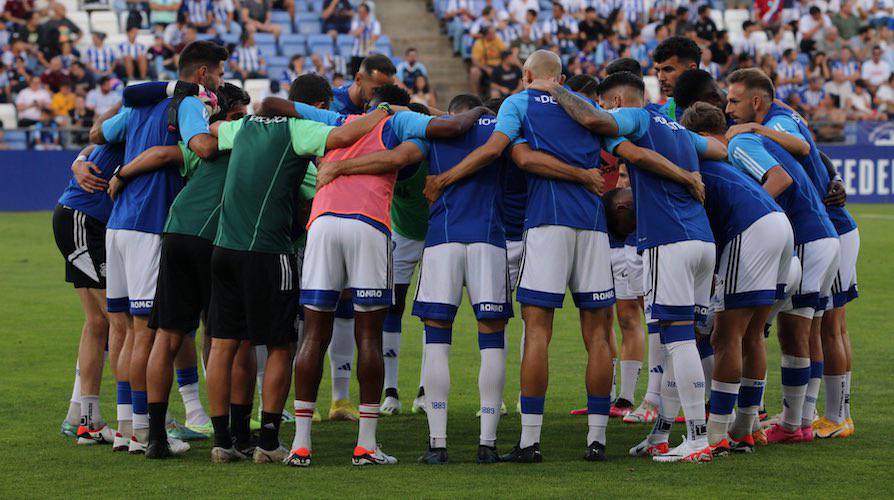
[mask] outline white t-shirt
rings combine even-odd
[[[827,28],[832,26],[831,20],[827,15],[823,14],[820,22],[816,21],[810,14],[803,16],[799,21],[798,26],[798,30],[801,35],[814,29],[821,24],[823,29]],[[815,32],[811,38],[816,39],[821,35],[822,29]]]
[[[891,69],[887,62],[881,59],[878,63],[873,62],[871,59],[863,63],[861,77],[874,86],[880,85],[887,81],[891,73]]]
[[[878,89],[876,97],[883,103],[889,103],[894,102],[894,87],[887,84],[884,84]],[[888,112],[889,110],[894,111],[894,108],[889,108],[888,104],[882,104],[878,107],[880,112]]]
[[[86,93],[85,104],[88,108],[94,108],[96,115],[101,115],[110,109],[119,102],[121,101],[121,95],[116,92],[112,91],[104,95],[98,87]]]
[[[508,11],[511,17],[517,22],[524,22],[528,10],[534,10],[539,12],[540,8],[538,0],[510,0],[508,7]]]
[[[839,84],[838,84],[833,81],[829,81],[824,84],[823,89],[827,94],[838,96],[839,98],[838,108],[844,108],[847,102],[853,94],[853,89],[852,85],[849,81],[845,81]]]
[[[37,121],[41,118],[41,107],[49,107],[51,100],[51,94],[45,89],[41,88],[35,91],[28,87],[19,92],[15,102],[17,106],[25,106],[28,108],[18,113],[19,119],[27,119]],[[33,107],[34,104],[39,104],[40,107]]]

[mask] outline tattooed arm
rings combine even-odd
[[[594,133],[605,136],[616,137],[619,132],[618,124],[610,114],[595,107],[589,102],[568,90],[556,82],[544,80],[536,80],[527,88],[537,90],[549,92],[568,114],[576,121]]]

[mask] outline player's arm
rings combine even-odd
[[[480,106],[471,110],[446,118],[431,118],[425,129],[425,138],[430,139],[447,139],[456,137],[465,133],[475,125],[480,117],[485,114],[492,112],[487,108]]]
[[[260,107],[257,112],[258,116],[268,117],[281,116],[293,118],[303,118],[296,109],[295,103],[286,99],[270,96],[263,100]]]
[[[157,170],[172,165],[182,165],[184,160],[183,154],[179,146],[154,146],[144,151],[139,155],[128,163],[120,167],[110,181],[108,191],[109,195],[113,199],[124,189],[130,180],[143,174]]]
[[[726,159],[728,155],[728,151],[726,146],[718,140],[713,138],[700,135],[693,132],[689,131],[689,135],[698,153],[699,158],[702,159],[716,160],[721,161]]]
[[[172,97],[176,94],[181,95],[198,95],[201,89],[198,84],[179,81],[171,82],[148,82],[140,84],[127,86],[124,90],[122,96],[122,101],[124,106],[131,107],[153,105],[167,98]]]
[[[90,144],[83,148],[73,163],[71,167],[74,179],[80,187],[89,193],[96,191],[104,191],[108,184],[106,180],[96,175],[101,173],[101,169],[92,162],[86,160],[95,148],[95,145]]]
[[[763,188],[775,199],[791,185],[793,181],[789,174],[778,164],[767,171],[762,184]]]
[[[511,142],[509,137],[501,132],[495,131],[484,145],[477,148],[468,155],[459,163],[445,172],[435,176],[427,176],[424,194],[430,203],[434,203],[440,196],[444,189],[464,178],[469,176],[498,159],[504,150]]]
[[[584,185],[589,191],[601,195],[603,191],[604,181],[600,172],[594,168],[588,170],[571,166],[549,154],[531,149],[527,143],[519,143],[512,146],[510,150],[511,159],[520,169],[526,172],[543,177],[572,182]]]
[[[381,151],[358,157],[330,162],[321,163],[317,169],[316,187],[318,190],[339,176],[363,174],[375,175],[391,172],[422,161],[426,156],[415,141],[407,141],[390,150]]]
[[[655,151],[637,146],[628,141],[622,140],[614,148],[612,153],[634,164],[641,169],[668,179],[684,186],[696,200],[703,204],[705,197],[705,189],[700,174],[683,169]]]
[[[824,204],[828,206],[834,206],[841,207],[845,205],[847,197],[844,187],[842,178],[838,173],[831,159],[824,153],[820,151],[820,156],[829,174],[830,180],[827,193],[824,198]]]
[[[601,135],[614,137],[619,135],[619,128],[618,124],[611,114],[598,109],[589,102],[568,90],[556,82],[545,80],[535,80],[528,88],[548,92],[555,98],[557,103],[576,121],[594,133]]]
[[[195,96],[189,96],[181,101],[178,111],[178,126],[182,141],[191,150],[202,159],[209,160],[218,154],[218,143],[216,138],[211,135],[208,120],[208,112],[203,102]]]
[[[103,128],[106,121],[112,120],[114,116],[115,123],[114,130],[120,134],[108,134],[111,135],[119,135],[123,136],[124,131],[126,130],[127,112],[119,113],[122,105],[116,104],[111,108],[96,119],[89,133],[90,142],[99,145],[109,142],[122,142],[120,141],[112,141],[105,133]]]
[[[388,117],[388,112],[384,109],[379,108],[332,130],[329,134],[326,141],[326,150],[338,149],[350,146],[375,128],[379,122]]]
[[[726,134],[726,138],[730,140],[737,135],[744,133],[755,133],[767,137],[777,143],[792,155],[805,156],[810,153],[810,146],[808,142],[790,133],[778,130],[756,123],[749,123],[735,125],[729,128]]]
[[[760,183],[769,194],[774,198],[786,190],[793,182],[790,176],[773,156],[769,154],[757,136],[753,134],[736,136],[729,144],[729,162]]]

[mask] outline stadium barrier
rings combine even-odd
[[[70,179],[70,166],[79,151],[69,150],[65,151],[0,151],[0,211],[28,211],[51,210]],[[894,203],[894,146],[855,145],[851,146],[826,146],[822,149],[830,156],[841,174],[851,203]]]

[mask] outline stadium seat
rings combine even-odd
[[[28,133],[24,130],[7,130],[4,135],[5,141],[12,150],[21,150],[28,149]]]
[[[328,54],[334,54],[334,48],[331,37],[320,33],[308,36],[308,47],[311,53]]]
[[[311,3],[312,9],[310,9],[314,12],[322,13],[325,8],[325,1],[323,0],[310,0],[310,5]]]
[[[378,41],[375,47],[375,51],[379,53],[387,56],[392,58],[393,53],[392,48],[390,44],[384,44],[380,41]]]
[[[296,22],[311,22],[320,20],[320,13],[312,12],[302,12],[298,11],[300,12],[296,12],[295,17]]]
[[[269,59],[270,57],[274,57],[279,55],[279,51],[277,45],[273,44],[274,45],[268,44],[258,44],[258,47],[265,59]]]
[[[657,77],[652,75],[648,75],[643,78],[645,84],[646,94],[650,102],[657,102],[660,97],[660,88],[659,83]]]
[[[140,33],[137,36],[136,42],[142,44],[147,47],[151,47],[154,43],[155,36],[151,34]]]
[[[386,34],[381,34],[377,41],[377,45],[379,44],[383,44],[392,45],[391,41],[388,35]]]
[[[256,32],[254,37],[256,42],[258,45],[269,44],[275,44],[276,40],[275,36],[271,33]]]
[[[290,56],[282,55],[284,56],[272,56],[267,59],[267,63],[268,67],[273,66],[277,66],[283,68],[287,66],[289,62]]]
[[[248,93],[251,99],[251,105],[260,101],[265,90],[269,90],[270,82],[268,79],[248,79],[245,80],[243,89]]]
[[[723,16],[723,12],[716,9],[711,9],[710,16],[716,25],[718,29],[725,29],[725,26]]]
[[[313,21],[304,21],[296,23],[298,28],[298,33],[305,34],[305,35],[318,34],[321,32],[322,28],[321,22],[318,19]]]
[[[743,22],[751,18],[748,10],[744,9],[727,9],[724,13],[724,24],[726,28],[730,33],[731,40],[735,39],[734,34],[739,35],[743,32],[742,27]]]
[[[66,16],[85,34],[85,38],[89,40],[89,36],[86,36],[91,32],[90,25],[90,21],[88,13],[80,11],[69,11]]]
[[[121,44],[127,42],[127,34],[114,33],[116,34],[109,34],[105,40],[105,45],[116,49]]]
[[[91,30],[94,31],[104,32],[108,35],[116,34],[120,33],[119,22],[115,13],[110,11],[93,11],[90,16],[90,22]]]
[[[291,24],[291,19],[288,12],[279,10],[272,10],[271,13],[271,19],[270,17],[271,22],[279,24]],[[296,12],[296,18],[298,17]]]
[[[60,3],[66,7],[67,15],[73,12],[80,10],[78,0],[57,0],[57,3]]]
[[[4,129],[17,128],[17,113],[15,105],[10,103],[0,104],[0,123]]]
[[[238,45],[240,41],[240,37],[238,35],[231,33],[221,35],[221,39],[225,44]]]
[[[280,37],[279,42],[281,46],[290,45],[306,45],[307,40],[307,36],[302,34],[293,34],[282,34]]]

